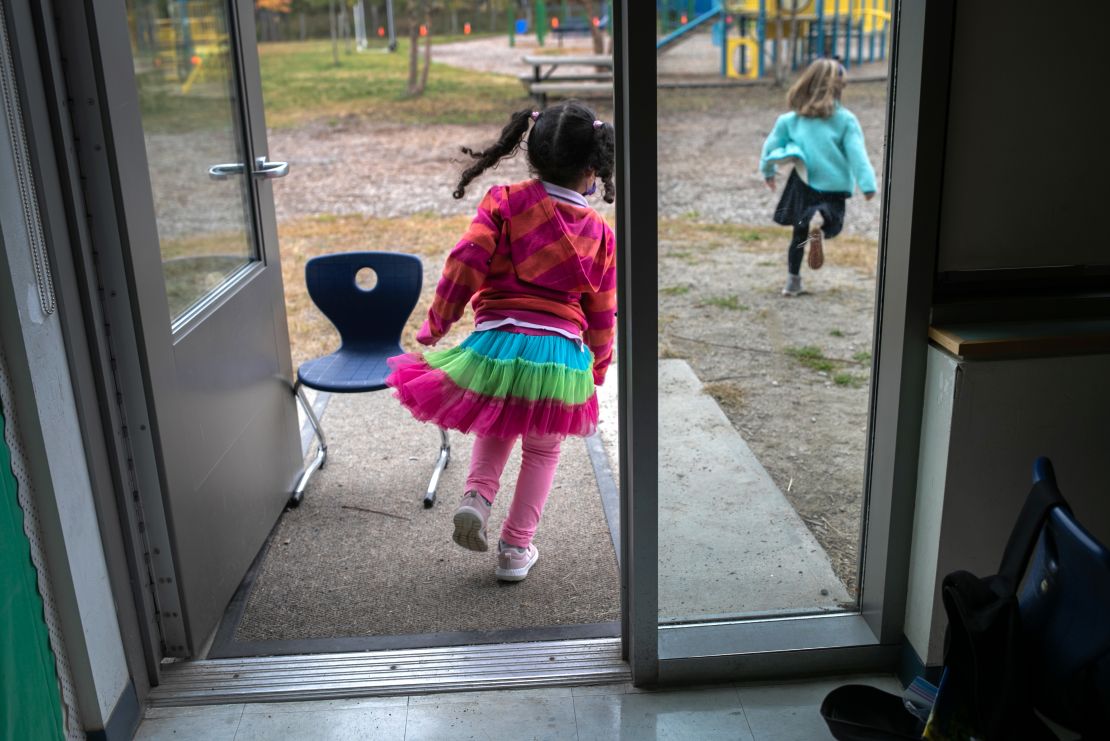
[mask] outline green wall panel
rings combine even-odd
[[[3,435],[6,421],[0,413],[0,739],[43,740],[64,738],[60,696],[53,655],[50,648],[42,601],[37,588],[37,574],[31,560],[30,545],[23,528],[24,517],[17,498],[17,485],[11,469],[10,454]]]

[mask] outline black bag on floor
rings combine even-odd
[[[998,574],[980,578],[966,571],[949,573],[942,582],[942,598],[948,620],[945,638],[944,673],[928,728],[932,738],[957,740],[975,738],[990,741],[998,739],[1056,740],[1055,736],[1035,714],[1030,673],[1030,654],[1025,648],[1017,590],[1045,520],[1053,507],[1066,505],[1053,483],[1041,479],[1031,490],[1006,545]]]
[[[820,711],[833,737],[842,741],[883,741],[920,739],[925,724],[907,709],[902,698],[871,686],[850,684],[833,689],[824,699]]]

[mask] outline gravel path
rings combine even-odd
[[[481,126],[394,126],[347,120],[331,125],[325,122],[271,132],[269,149],[291,163],[293,175],[274,186],[279,220],[325,213],[355,213],[391,217],[425,213],[445,215],[468,213],[474,208],[470,197],[457,202],[449,196],[463,161],[458,149],[462,145],[480,145],[493,140],[502,122]],[[782,91],[765,86],[712,89],[664,89],[659,94],[659,215],[723,223],[766,224],[777,196],[768,192],[757,170],[760,147],[782,107]],[[514,75],[524,69],[519,60],[530,48],[524,39],[510,49],[504,39],[497,38],[435,46],[435,60]],[[844,102],[860,119],[880,179],[885,115],[885,81],[849,85]],[[845,233],[878,238],[879,202],[851,199]],[[521,156],[474,182],[469,193],[480,194],[491,184],[527,177]],[[698,49],[693,40],[661,56],[661,65],[674,55]],[[599,115],[611,120],[612,108],[598,105]],[[714,53],[711,47],[701,49],[706,56]],[[603,213],[611,208],[597,201]],[[528,104],[522,88],[521,106]]]

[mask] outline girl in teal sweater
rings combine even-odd
[[[809,247],[808,266],[816,271],[823,263],[823,239],[832,238],[842,230],[846,200],[858,188],[869,201],[876,192],[875,174],[867,156],[861,127],[855,116],[840,104],[845,81],[845,69],[836,59],[822,58],[814,61],[787,92],[787,104],[792,110],[778,118],[763,147],[760,166],[765,182],[773,193],[777,164],[789,162],[793,167],[774,215],[774,221],[794,229],[788,252],[788,276],[782,295],[795,296],[802,293],[800,269],[805,247]]]

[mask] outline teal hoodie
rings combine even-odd
[[[799,159],[805,166],[809,185],[818,191],[853,193],[857,186],[863,194],[876,192],[875,175],[866,152],[862,130],[856,116],[839,104],[828,119],[802,116],[794,112],[783,114],[777,120],[764,145],[759,168],[765,179],[774,176],[778,162],[794,158]]]

